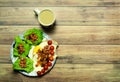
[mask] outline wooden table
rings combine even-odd
[[[120,0],[0,0],[0,82],[120,82]],[[41,29],[43,30],[39,24],[35,15],[33,11],[36,8],[40,9],[48,8],[52,9],[56,15],[56,24],[55,28],[51,31],[45,31],[48,35],[59,43],[58,54],[58,58],[56,64],[52,70],[49,73],[42,77],[33,78],[29,77],[27,77],[17,72],[13,72],[12,65],[9,54],[10,54],[10,48],[15,36],[19,34],[28,29],[35,28]]]

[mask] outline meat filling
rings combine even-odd
[[[46,46],[41,50],[39,49],[37,53],[38,55],[38,59],[37,57],[38,60],[36,66],[36,67],[40,65],[43,67],[45,66],[45,63],[46,65],[49,61],[49,56],[50,52],[48,44],[47,46]]]
[[[25,58],[21,58],[20,61],[19,65],[20,65],[21,68],[26,68],[26,59]]]
[[[18,53],[21,54],[25,51],[24,46],[21,44],[19,44],[17,48],[18,49]]]
[[[36,34],[32,33],[30,35],[26,37],[27,39],[33,42],[35,42],[38,38],[38,36]]]

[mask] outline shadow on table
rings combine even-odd
[[[40,24],[40,25],[45,32],[48,33],[54,33],[56,28],[56,20],[54,24],[47,27],[43,26]]]

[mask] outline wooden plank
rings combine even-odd
[[[62,64],[60,63],[65,64],[105,64],[103,63],[109,64],[113,63],[118,64],[120,63],[120,46],[118,45],[60,45],[57,51],[58,58],[57,63]],[[10,51],[11,45],[0,45],[1,49],[0,58],[0,63],[11,63],[10,55]]]
[[[73,45],[101,45],[99,44],[104,45],[119,45],[120,43],[120,26],[57,26],[53,29],[50,31],[46,31],[39,26],[0,26],[0,44],[8,44],[10,45],[13,41],[15,37],[16,36],[26,31],[26,30],[34,28],[41,29],[45,32],[52,38],[58,42],[59,44],[64,45],[70,45],[68,44]]]
[[[49,7],[49,8],[53,10],[56,16],[56,25],[69,26],[69,25],[72,26],[84,26],[82,25],[88,26],[90,25],[94,26],[98,25],[103,26],[120,25],[120,7],[70,7],[72,8],[66,7]],[[35,15],[33,11],[33,9],[36,7],[28,7],[30,8],[26,7],[0,7],[0,25],[39,25],[39,24]],[[48,7],[37,7],[40,9],[40,10]]]
[[[120,76],[119,71],[120,73],[119,67],[120,69],[120,64],[88,64],[90,65],[82,64],[56,64],[54,68],[47,74],[40,78],[41,77],[35,78],[26,77],[17,72],[14,72],[12,68],[12,65],[10,64],[0,64],[0,72],[1,70],[0,77],[0,81],[3,82],[17,82],[15,81],[20,82],[28,82],[30,80],[32,82],[40,81],[45,82],[57,82],[55,81],[60,82],[64,82],[62,81],[71,82],[119,82],[120,80]]]
[[[34,6],[34,7],[38,6],[36,7],[41,6],[120,6],[120,0],[83,0],[85,1],[81,0],[71,0],[73,1],[69,0],[46,0],[48,1],[44,0],[31,0],[33,1],[27,0],[16,0],[18,1],[14,0],[0,0],[0,6],[9,7],[9,6],[14,7],[19,6],[23,7],[24,6],[31,6],[29,7]]]
[[[4,65],[6,64],[0,64],[0,73],[1,71],[0,76],[0,82],[11,82],[9,81],[13,82],[17,81],[18,82],[23,82],[21,78],[18,74],[18,73],[13,71],[12,66],[12,64]],[[17,75],[17,76],[16,77],[16,75]]]

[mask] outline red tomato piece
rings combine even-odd
[[[37,71],[37,75],[40,76],[42,74],[41,71]]]
[[[48,66],[52,66],[52,63],[50,62],[47,63]]]
[[[53,56],[50,56],[49,59],[51,61],[55,60],[54,59]]]
[[[48,40],[48,45],[51,45],[52,44],[52,40]]]
[[[41,72],[43,74],[46,72],[44,71],[46,70],[42,69]]]
[[[50,53],[52,55],[54,55],[54,51],[51,50]]]
[[[50,46],[50,50],[54,50],[54,46]]]
[[[46,64],[44,67],[44,70],[48,70],[48,66]]]

